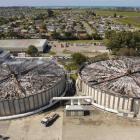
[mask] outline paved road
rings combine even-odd
[[[60,108],[56,110],[60,115],[60,117],[52,126],[47,128],[43,126],[40,122],[41,119],[48,113],[44,113],[36,115],[31,116],[26,118],[9,121],[1,121],[0,123],[0,140],[4,140],[1,137],[7,137],[7,140],[140,140],[140,121],[130,119],[126,118],[122,118],[118,117],[114,114],[106,112],[102,112],[96,109],[94,110],[93,111],[91,116],[81,117],[65,117],[63,114],[63,110],[64,109]]]
[[[40,121],[44,116],[45,114],[36,115],[29,117],[26,118],[9,121],[6,121],[0,122],[0,135],[2,135],[4,137],[9,137],[9,140],[62,140],[62,127],[63,113],[61,112],[57,112],[61,115],[60,116],[52,126],[48,127],[47,128],[43,126],[40,122]],[[2,139],[1,137],[0,140]]]
[[[63,123],[63,140],[140,140],[140,131],[139,133],[140,127],[140,122],[135,120],[131,120],[124,118],[120,118],[113,114],[105,112],[102,112],[94,110],[93,113],[93,115],[89,117],[73,118],[64,118]]]

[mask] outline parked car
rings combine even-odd
[[[59,116],[60,115],[56,113],[52,113],[48,115],[41,120],[42,125],[43,124],[47,127],[51,125],[56,121]]]

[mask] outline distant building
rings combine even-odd
[[[39,52],[43,52],[43,50],[47,47],[48,43],[49,42],[45,39],[20,39],[16,40],[0,40],[0,48],[4,49],[5,50],[9,51],[13,53],[21,53],[26,52],[28,48],[30,45],[34,45],[36,48],[37,46],[37,48]]]

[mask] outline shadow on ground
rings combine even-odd
[[[7,136],[0,135],[0,140],[10,140],[10,137],[5,137]]]

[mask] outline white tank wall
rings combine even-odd
[[[19,99],[10,100],[0,101],[0,116],[6,116],[19,114],[24,113],[38,109],[48,104],[52,97],[56,97],[61,95],[65,91],[66,85],[66,80],[65,76],[59,81],[58,82],[54,87],[52,87],[49,89],[40,93],[23,98]]]
[[[87,96],[92,96],[93,98],[93,104],[98,107],[102,109],[116,113],[123,112],[130,113],[134,112],[135,114],[133,107],[134,109],[133,102],[133,98],[129,98],[124,96],[122,97],[123,96],[118,96],[114,94],[103,91],[102,91],[99,89],[95,89],[92,87],[91,87],[82,80],[80,76],[79,77],[77,80],[78,91],[79,90],[83,94]],[[140,110],[140,108],[137,108],[137,110]],[[140,105],[140,102],[139,103]]]

